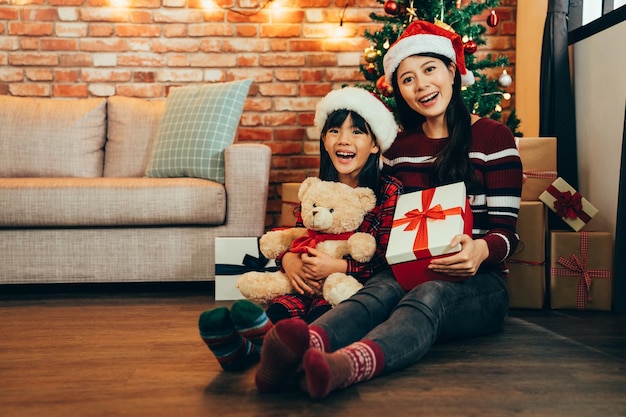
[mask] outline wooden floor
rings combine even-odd
[[[228,303],[213,301],[211,286],[153,286],[144,284],[135,286],[39,287],[0,287],[0,417],[80,417],[103,416],[155,417],[236,416],[274,417],[285,416],[323,417],[470,416],[490,417],[521,416],[580,416],[591,417],[626,416],[626,316],[599,312],[538,311],[512,310],[503,330],[497,335],[435,346],[421,362],[404,371],[357,385],[317,402],[296,390],[276,395],[260,395],[253,384],[254,369],[241,373],[223,373],[197,333],[197,317],[203,310]]]

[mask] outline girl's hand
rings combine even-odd
[[[320,282],[320,288],[321,286],[321,282],[333,273],[339,272],[346,273],[347,269],[347,261],[344,259],[339,259],[334,257],[314,248],[309,248],[307,253],[303,254],[301,258],[302,264],[302,273],[305,279],[312,282],[316,281]]]
[[[489,251],[486,242],[482,239],[473,240],[469,235],[456,235],[451,241],[450,246],[454,246],[460,243],[462,247],[461,251],[450,256],[432,260],[428,267],[429,269],[439,273],[443,273],[451,276],[464,277],[470,277],[475,275],[483,261],[488,257]]]
[[[303,268],[302,256],[307,254],[300,254],[288,252],[282,257],[282,266],[295,291],[301,294],[315,294],[316,285],[312,285],[317,283],[317,289],[319,289],[320,284],[316,282],[311,283],[304,277]]]

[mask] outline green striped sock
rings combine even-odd
[[[203,312],[199,318],[199,329],[201,338],[215,356],[222,368],[227,371],[233,371],[245,369],[251,364],[258,362],[260,351],[253,343],[241,336],[235,329],[230,317],[230,311],[225,307],[219,307],[214,309]]]
[[[248,300],[239,300],[234,303],[231,309],[231,317],[235,330],[244,338],[251,341],[257,347],[259,351],[262,345],[264,336],[274,326],[269,319],[262,307]]]

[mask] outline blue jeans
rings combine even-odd
[[[390,270],[373,276],[359,292],[317,319],[313,324],[320,327],[328,334],[333,351],[362,339],[372,340],[380,346],[384,354],[383,374],[403,369],[417,362],[435,342],[490,334],[499,330],[508,311],[509,302],[504,278],[499,272],[480,272],[470,279],[462,282],[428,281],[406,292],[401,288]]]

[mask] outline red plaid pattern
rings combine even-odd
[[[592,300],[591,293],[591,286],[592,278],[611,279],[613,276],[611,270],[591,270],[587,269],[587,265],[589,245],[589,236],[588,232],[580,232],[580,251],[581,257],[579,258],[576,254],[572,254],[569,259],[561,255],[557,262],[566,268],[560,268],[550,267],[550,275],[579,277],[577,292],[577,309],[585,309],[586,302]]]

